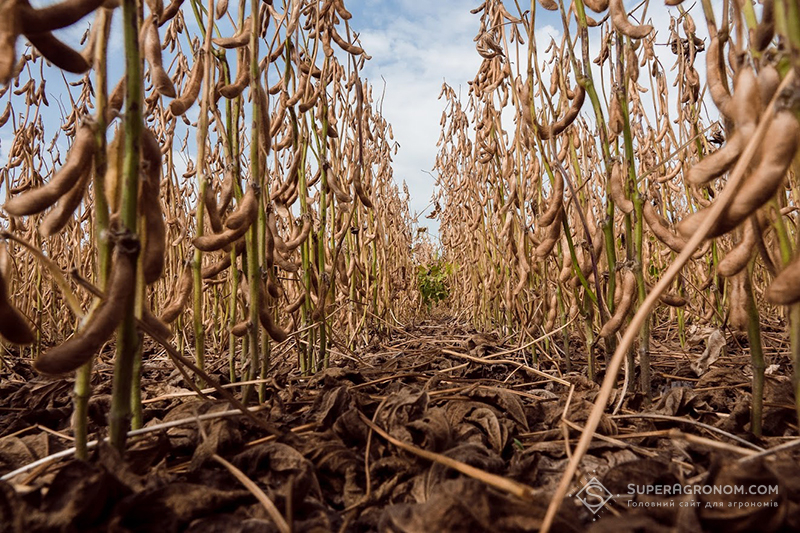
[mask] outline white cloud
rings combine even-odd
[[[440,133],[439,122],[445,103],[438,99],[442,83],[446,82],[456,88],[462,85],[462,95],[467,93],[466,82],[476,76],[481,60],[472,41],[479,28],[479,18],[469,13],[476,2],[461,0],[380,2],[376,0],[350,0],[346,5],[355,16],[350,22],[353,29],[358,32],[365,50],[374,58],[366,64],[363,73],[374,86],[376,100],[383,90],[383,78],[386,82],[383,116],[392,124],[395,140],[401,145],[393,165],[395,178],[398,183],[407,182],[412,196],[411,205],[412,214],[428,206],[434,187],[434,180],[427,172],[432,171],[437,151],[436,143]],[[435,222],[420,216],[420,224],[434,226]]]

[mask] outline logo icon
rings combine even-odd
[[[592,477],[581,489],[581,490],[574,496],[582,502],[584,506],[592,512],[592,514],[597,514],[609,501],[613,499],[613,495],[598,481],[596,477]]]

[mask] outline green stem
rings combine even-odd
[[[105,291],[111,252],[105,233],[108,227],[109,214],[105,194],[105,184],[104,179],[106,164],[106,126],[105,115],[107,104],[106,45],[97,46],[94,60],[96,69],[96,97],[97,121],[96,142],[98,147],[93,162],[93,186],[95,191],[94,212],[95,216],[94,237],[98,250],[96,284]],[[73,402],[74,406],[73,423],[76,453],[77,459],[88,460],[88,402],[92,392],[91,385],[93,359],[76,371]],[[100,32],[97,37],[99,43],[107,43],[110,18],[110,10],[102,9],[98,13],[97,26]]]
[[[759,313],[753,292],[752,279],[754,260],[751,260],[745,277],[745,288],[748,323],[747,331],[753,371],[752,384],[751,431],[756,437],[761,437],[765,372],[766,365],[763,353]]]
[[[126,80],[127,86],[124,124],[125,132],[125,154],[123,163],[122,184],[121,221],[124,231],[135,232],[137,225],[137,202],[139,177],[140,139],[143,126],[142,117],[142,66],[139,43],[139,26],[136,0],[122,0],[124,42],[125,46]],[[110,433],[110,441],[121,453],[124,449],[131,412],[131,397],[134,363],[138,343],[135,322],[135,297],[125,311],[124,317],[117,333],[117,350],[112,388],[112,403],[109,417]]]
[[[250,300],[249,318],[252,326],[249,331],[249,348],[250,362],[249,379],[254,379],[260,368],[260,336],[261,330],[258,312],[259,300],[259,293],[257,283],[260,283],[260,259],[257,252],[258,240],[258,224],[253,224],[246,234],[247,262],[247,276],[249,284]],[[253,23],[250,38],[250,91],[253,96],[252,103],[250,161],[250,174],[251,178],[250,187],[256,187],[256,192],[260,193],[262,189],[260,185],[263,178],[260,171],[259,142],[259,133],[260,113],[264,112],[259,104],[260,98],[255,97],[260,91],[260,74],[258,57],[260,24]],[[243,403],[247,403],[253,390],[251,385],[247,385],[243,391]],[[251,13],[259,14],[260,4],[259,0],[250,0]],[[270,133],[264,132],[265,136]]]

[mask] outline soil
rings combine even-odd
[[[92,448],[89,462],[63,457],[0,482],[0,532],[77,531],[241,532],[260,531],[537,531],[600,387],[586,376],[585,353],[576,339],[571,343],[572,373],[556,367],[563,341],[558,335],[537,344],[538,363],[531,368],[532,348],[521,349],[494,333],[479,333],[455,322],[441,319],[374,334],[370,344],[356,353],[335,350],[334,366],[308,378],[299,374],[292,349],[274,355],[269,381],[260,385],[264,407],[254,415],[275,429],[273,435],[211,392],[199,399],[159,349],[147,345],[142,379],[146,433],[130,438],[124,458],[105,443]],[[656,327],[652,344],[654,395],[651,401],[635,391],[616,397],[607,410],[567,498],[561,506],[553,531],[631,532],[638,531],[800,531],[800,452],[786,336],[779,324],[763,326],[768,362],[762,438],[750,433],[750,366],[745,341],[728,334],[726,352],[699,375],[692,368],[710,331],[698,331],[682,351],[674,331]],[[28,361],[6,356],[0,384],[0,476],[71,446],[72,380],[35,377]],[[97,362],[89,411],[91,438],[106,437],[112,368],[107,356]],[[227,383],[227,356],[208,359],[210,374],[223,383]],[[724,487],[777,487],[764,494],[726,494]],[[250,480],[267,498],[259,500],[244,483]],[[758,453],[783,444],[783,451]]]

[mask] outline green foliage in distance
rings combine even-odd
[[[453,264],[441,261],[437,261],[426,265],[419,265],[417,268],[417,277],[418,285],[422,298],[424,304],[429,308],[435,304],[448,298],[450,294],[448,279],[453,274]]]

